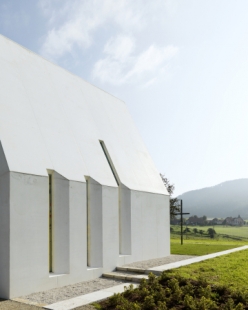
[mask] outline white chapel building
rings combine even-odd
[[[0,298],[12,298],[39,291],[46,290],[100,277],[102,273],[114,270],[118,266],[133,262],[166,256],[170,254],[169,225],[169,197],[158,172],[139,134],[124,102],[0,35]]]

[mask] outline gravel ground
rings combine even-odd
[[[0,310],[40,310],[43,308],[35,306],[17,302],[9,300],[5,301],[1,301],[0,299]],[[94,310],[96,309],[92,306],[90,305],[86,305],[84,306],[80,306],[82,307],[75,308],[75,310]]]
[[[124,267],[134,267],[138,268],[147,269],[171,263],[183,260],[195,257],[196,256],[182,255],[171,255],[166,257],[155,259],[154,259],[143,261],[136,262],[129,264],[124,265]]]
[[[30,302],[34,302],[40,304],[52,304],[60,301],[69,299],[96,291],[110,287],[115,286],[124,282],[117,280],[107,279],[101,278],[97,279],[66,286],[59,288],[57,288],[46,291],[35,293],[26,296],[18,297],[21,299],[27,300]]]
[[[5,300],[7,301],[0,301],[0,310],[41,310],[41,308],[36,306],[30,305],[9,300]],[[83,310],[83,308],[81,309]]]
[[[8,300],[6,301],[0,301],[0,310],[10,309],[27,310],[37,310],[42,308],[35,306],[38,305],[42,305],[46,304],[46,305],[65,300],[89,293],[110,287],[118,285],[119,283],[123,283],[123,281],[103,278],[99,278],[94,280],[80,283],[50,290],[31,294],[26,296],[19,297],[20,301],[22,299],[30,303],[34,303],[35,305],[26,304]],[[181,255],[171,255],[166,257],[162,258],[143,261],[133,263],[125,265],[125,266],[141,268],[146,269],[174,262],[184,260],[195,256]],[[95,308],[87,304],[87,306],[78,307],[77,310],[92,310]]]

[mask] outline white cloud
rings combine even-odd
[[[105,82],[112,84],[121,84],[125,82],[125,76],[122,75],[123,69],[123,67],[121,63],[108,57],[104,59],[100,59],[95,65],[92,74],[93,78],[97,79],[104,83]]]
[[[45,56],[49,58],[56,58],[61,56],[69,52],[73,49],[74,45],[81,47],[88,47],[91,43],[91,39],[89,33],[89,27],[87,31],[81,27],[81,22],[78,20],[74,22],[69,22],[62,26],[59,30],[53,29],[49,31],[46,39],[42,47],[41,53]]]
[[[57,1],[53,2],[48,0],[40,0],[40,7],[48,19],[48,24],[51,29],[48,32],[44,39],[43,45],[41,49],[41,54],[46,57],[55,59],[71,51],[75,46],[83,48],[89,47],[92,43],[94,34],[96,30],[101,30],[101,26],[108,24],[112,24],[119,28],[119,29],[127,31],[141,28],[143,23],[142,20],[142,10],[139,10],[139,5],[131,5],[131,0],[106,0],[102,1],[96,0],[77,0],[63,1],[63,5],[57,6]]]
[[[133,51],[135,47],[135,41],[132,37],[125,35],[119,35],[115,38],[111,38],[107,43],[104,48],[104,52],[109,55],[114,59],[115,59],[119,61],[125,61],[127,58]]]
[[[152,72],[158,68],[159,66],[163,65],[165,61],[176,55],[178,48],[177,48],[173,46],[169,46],[161,48],[159,48],[153,45],[151,45],[148,49],[138,56],[135,62],[135,64],[132,70],[128,73],[128,77],[131,77],[135,75],[139,75],[143,74],[148,71]]]
[[[75,49],[83,50],[89,48],[98,48],[97,52],[98,58],[93,66],[92,73],[93,78],[103,83],[120,84],[141,80],[143,84],[151,85],[155,81],[154,76],[164,68],[169,59],[177,53],[177,48],[173,46],[164,46],[160,47],[154,43],[143,44],[137,44],[137,41],[146,40],[145,28],[148,27],[151,20],[156,23],[157,18],[164,19],[163,10],[168,10],[168,0],[157,0],[151,1],[137,0],[135,1],[129,0],[39,0],[40,7],[48,20],[48,30],[41,48],[41,54],[50,59],[55,60],[68,54],[73,54]],[[153,82],[149,83],[148,80]]]
[[[69,7],[67,1],[58,11],[56,8],[52,7],[50,2],[46,0],[41,0],[46,3],[42,6],[46,14],[50,16],[49,23],[53,28],[48,31],[41,49],[41,54],[46,57],[51,59],[55,59],[60,57],[71,51],[76,46],[82,48],[86,48],[90,46],[92,41],[92,37],[91,32],[99,26],[102,22],[101,18],[97,18],[99,12],[94,11],[90,6],[89,10],[83,0],[84,6],[80,5],[77,1],[71,1]],[[68,15],[64,19],[65,15],[66,10]]]
[[[151,78],[153,79],[147,81],[143,86],[143,88],[149,87],[150,86],[154,84],[157,80],[156,76],[155,78]]]
[[[107,55],[106,57],[97,61],[93,69],[92,75],[94,79],[98,79],[103,83],[120,84],[142,80],[148,86],[155,82],[156,79],[151,77],[163,69],[169,59],[176,55],[179,49],[173,46],[159,47],[152,45],[145,51],[138,55],[133,55],[132,53],[134,45],[131,39],[125,38],[121,40],[119,37],[115,40],[111,39],[111,41],[106,44],[104,50]],[[125,53],[125,43],[127,43],[127,49]],[[148,77],[150,82],[146,82]],[[132,49],[129,47],[132,46]]]

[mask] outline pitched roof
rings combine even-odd
[[[150,156],[137,130],[124,102],[92,85],[80,78],[53,64],[4,37],[0,35],[0,139],[7,161],[9,170],[19,172],[37,175],[47,175],[47,169],[55,170],[69,180],[85,181],[84,175],[89,175],[102,185],[117,186],[100,144],[99,140],[103,140],[122,183],[129,188],[142,191],[167,194],[166,190]]]

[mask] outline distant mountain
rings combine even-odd
[[[224,218],[228,216],[237,217],[239,214],[243,219],[248,219],[248,179],[236,179],[238,180],[227,181],[212,187],[209,187],[197,190],[189,191],[177,197],[183,200],[183,210],[186,212],[190,212],[190,216],[194,215],[201,216],[206,215],[207,217],[211,217]]]

